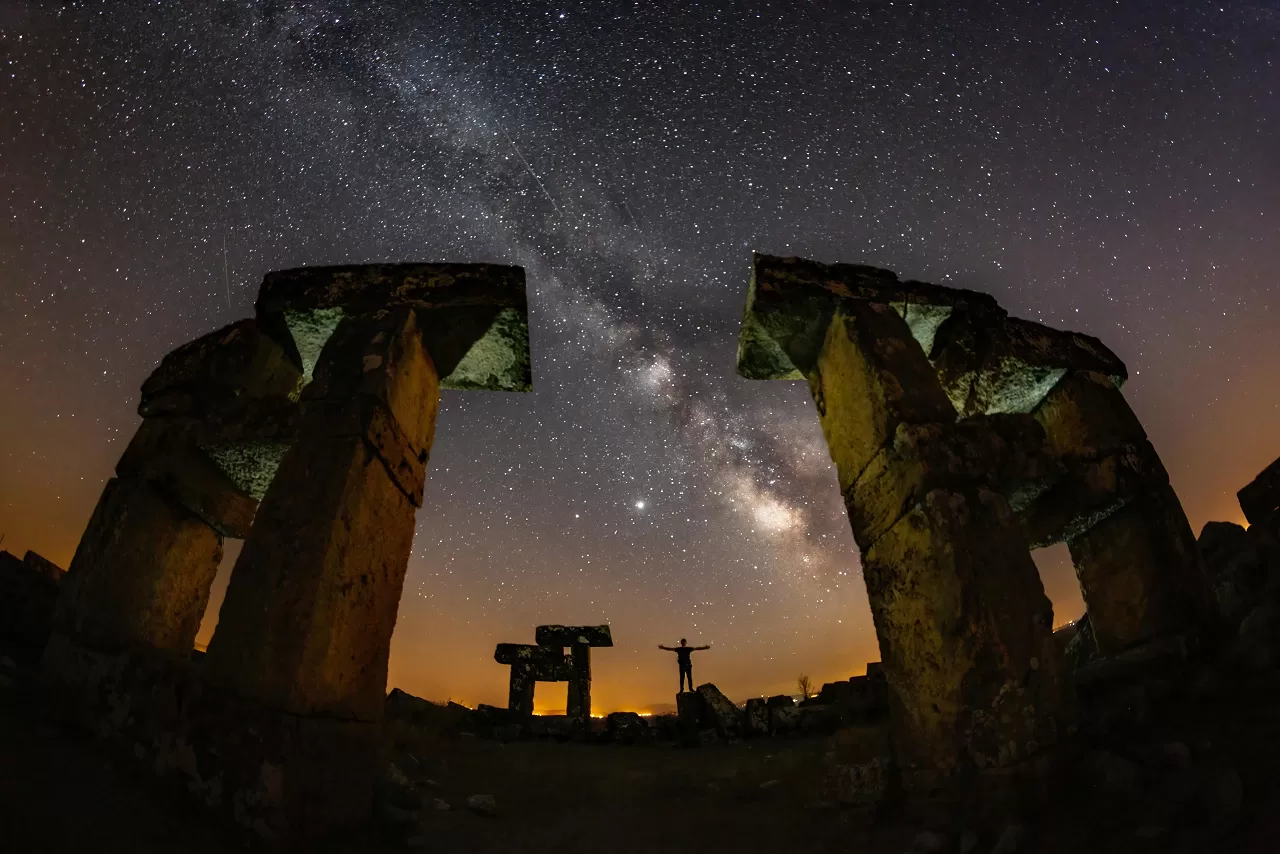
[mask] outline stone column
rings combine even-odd
[[[1110,377],[1080,370],[1064,377],[1032,414],[1045,430],[1048,446],[1065,464],[1069,475],[1064,486],[1074,500],[1063,537],[1068,542],[1100,653],[1109,654],[1161,637],[1195,631],[1212,621],[1212,595],[1192,531],[1166,472],[1141,425]]]
[[[383,706],[389,650],[423,488],[439,397],[438,379],[410,306],[342,320],[320,354],[313,382],[305,388],[298,440],[285,456],[263,500],[232,577],[206,663],[211,678],[235,694],[287,714],[362,722],[378,722]]]
[[[584,643],[573,643],[571,647],[571,676],[568,684],[566,708],[567,716],[578,724],[583,725],[589,724],[591,713],[591,684],[590,647]]]
[[[1057,740],[1066,722],[1062,681],[1051,637],[1051,610],[1024,537],[996,481],[1008,449],[998,434],[977,418],[958,426],[954,409],[925,354],[901,316],[887,305],[847,299],[839,302],[813,366],[806,373],[838,475],[862,561],[887,680],[898,753],[904,768],[949,773],[964,767],[1011,766]]]

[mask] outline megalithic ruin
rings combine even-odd
[[[806,379],[810,385],[858,545],[891,696],[892,719],[902,765],[937,772],[1015,765],[1057,741],[1073,717],[1052,637],[1052,611],[1029,553],[1032,547],[1067,541],[1102,653],[1112,653],[1169,635],[1195,631],[1209,619],[1210,595],[1191,531],[1158,457],[1118,389],[1126,377],[1124,365],[1097,339],[1009,317],[989,295],[908,280],[878,268],[756,255],[738,349],[738,372],[748,379]]]
[[[393,264],[305,268],[267,274],[259,294],[255,319],[241,321],[173,351],[145,383],[139,410],[144,420],[103,493],[63,583],[41,674],[56,708],[118,744],[160,774],[174,776],[202,800],[268,839],[295,841],[363,820],[370,808],[376,730],[383,706],[389,649],[432,442],[440,389],[524,391],[531,385],[524,276],[520,268],[477,264]],[[245,539],[208,653],[193,663],[192,648],[226,536]]]
[[[495,651],[495,661],[511,667],[509,683],[509,710],[517,716],[526,717],[533,715],[534,690],[536,682],[567,682],[566,714],[574,723],[585,726],[591,717],[591,681],[590,648],[595,647],[613,647],[609,625],[584,626],[542,625],[535,628],[535,644],[499,643]]]

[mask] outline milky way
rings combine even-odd
[[[1280,221],[1280,5],[1273,3],[980,3],[644,3],[222,2],[65,4],[0,1],[0,529],[10,550],[33,548],[66,565],[111,467],[136,425],[137,388],[167,349],[249,314],[263,272],[305,264],[451,260],[521,264],[528,275],[535,392],[525,395],[446,392],[392,655],[392,683],[434,699],[504,702],[504,668],[491,661],[495,641],[531,641],[535,623],[611,621],[619,647],[596,655],[596,697],[608,709],[669,702],[676,672],[656,643],[710,643],[695,674],[740,697],[853,674],[877,655],[859,564],[815,414],[804,383],[749,383],[732,372],[751,251],[885,265],[904,275],[990,291],[1015,314],[1101,336],[1130,364],[1129,396],[1163,455],[1193,523],[1239,517],[1232,493],[1280,451],[1280,336],[1276,336]],[[1068,562],[1058,550],[1038,557],[1060,621],[1082,608]],[[540,708],[560,705],[560,691],[540,692]]]

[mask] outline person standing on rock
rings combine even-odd
[[[676,653],[680,679],[680,687],[679,692],[683,694],[686,680],[687,680],[689,692],[694,690],[694,683],[692,677],[691,655],[693,651],[708,650],[710,646],[689,647],[686,640],[682,638],[678,647],[669,647],[659,644],[659,649]]]

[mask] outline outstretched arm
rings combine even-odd
[[[658,647],[659,649],[667,651],[674,651],[673,648],[668,647],[660,644]]]
[[[708,650],[711,648],[710,645],[704,645],[706,646],[693,647],[694,650]]]

